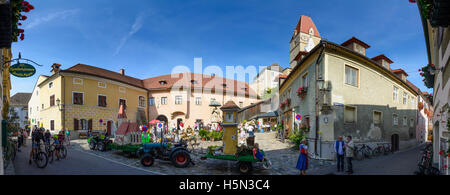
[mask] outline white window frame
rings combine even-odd
[[[182,105],[182,96],[180,95],[176,95],[175,98],[175,105]],[[179,97],[179,101],[178,99]]]
[[[395,86],[393,88],[393,99],[394,101],[398,101],[398,96],[399,88]]]
[[[344,64],[344,75],[343,73],[344,79],[344,83],[345,85],[357,88],[360,88],[360,69],[354,66],[348,65],[349,64]],[[357,77],[356,80],[356,86],[352,85],[353,84],[349,84],[345,81],[347,80],[346,78],[347,74],[346,73],[346,69],[348,66],[351,70],[355,69],[357,70],[356,77]]]
[[[398,126],[398,115],[396,114],[391,115],[394,117],[392,117],[393,125],[394,126]]]
[[[80,104],[74,104],[74,93],[82,93],[83,94],[82,98],[83,104],[82,103],[81,105],[85,105],[85,97],[84,92],[76,91],[72,91],[72,104],[75,105],[80,105]]]
[[[405,106],[407,103],[407,93],[405,92],[403,92],[402,101],[402,102]]]
[[[144,105],[146,105],[145,96],[139,95],[138,98],[138,107],[143,108],[147,107]],[[144,100],[143,103],[143,104],[142,106],[140,100],[141,96]]]
[[[153,97],[149,97],[148,102],[149,106],[155,106],[155,98]],[[151,101],[152,100],[154,101]]]
[[[407,116],[404,116],[403,119],[402,123],[403,121],[403,126],[407,126],[407,122],[408,124],[407,120]]]
[[[102,107],[104,106],[99,106],[99,96],[103,96],[106,97],[106,101],[107,100],[107,96],[102,94],[98,94],[97,97],[97,105],[98,107]],[[109,106],[108,105],[107,103],[105,107]]]
[[[200,97],[195,97],[195,104],[198,105],[202,105],[202,98]]]
[[[167,105],[168,103],[168,98],[169,97],[165,96],[160,98],[161,104],[162,105]],[[164,97],[165,101],[163,101],[163,99]]]
[[[73,84],[78,85],[83,85],[83,79],[75,77],[73,79]],[[79,82],[77,82],[78,79]]]
[[[309,85],[308,86],[309,80],[309,76],[308,72],[305,72],[301,77],[302,83],[302,87],[308,87]],[[306,77],[306,81],[305,79]]]

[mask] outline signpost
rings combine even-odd
[[[295,120],[301,120],[302,116],[299,114],[297,114],[295,118],[297,119]]]
[[[24,78],[33,76],[36,72],[36,71],[35,67],[29,64],[23,63],[19,63],[12,65],[9,69],[10,73],[15,76],[18,77]]]

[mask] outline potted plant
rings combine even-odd
[[[424,79],[422,80],[427,88],[433,88],[434,86],[434,76],[436,75],[431,74],[431,71],[435,71],[436,70],[434,64],[429,64],[423,67],[424,68],[419,69],[420,74]]]
[[[424,106],[423,102],[419,102],[418,107],[418,108],[420,112],[422,110]]]
[[[202,139],[202,141],[205,141],[208,135],[208,131],[206,129],[202,129],[199,131],[199,135]]]
[[[305,98],[307,94],[307,89],[309,88],[305,87],[301,87],[297,89],[297,96],[301,98],[302,99],[304,99]]]
[[[212,131],[208,133],[208,137],[210,141],[214,141],[214,132],[216,131]]]

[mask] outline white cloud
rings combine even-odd
[[[30,21],[24,28],[25,29],[29,29],[37,26],[43,23],[45,23],[55,19],[64,19],[70,16],[71,16],[75,15],[79,13],[79,9],[70,9],[72,10],[67,10],[56,12],[51,13],[41,17],[33,17]]]
[[[117,55],[128,40],[130,38],[137,32],[142,28],[143,24],[144,14],[142,13],[136,17],[135,21],[130,30],[127,34],[123,37],[122,38],[118,47],[117,47],[115,52],[114,55]]]

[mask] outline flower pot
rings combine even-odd
[[[206,138],[204,137],[202,137],[202,141],[206,141]]]

